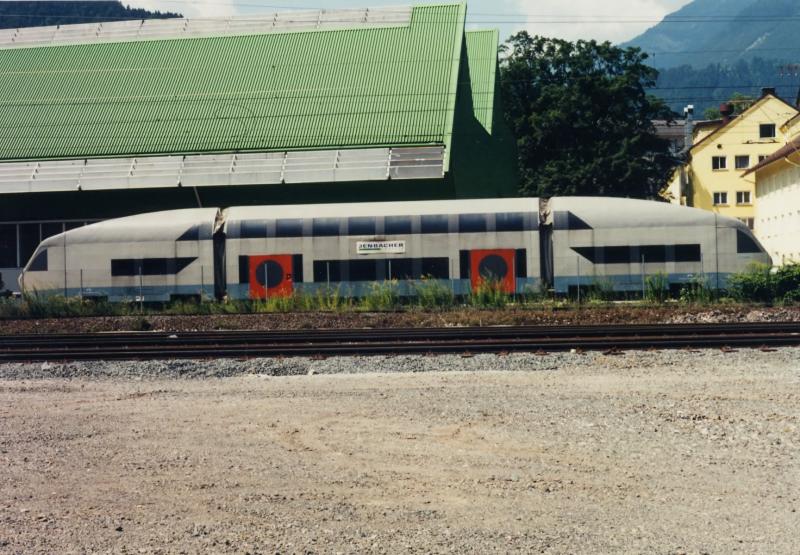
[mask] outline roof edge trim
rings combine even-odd
[[[235,17],[220,19],[186,18],[148,19],[37,27],[28,27],[0,30],[0,49],[13,49],[163,40],[239,36],[286,33],[408,27],[411,23],[413,6],[337,10],[277,11],[263,16]]]

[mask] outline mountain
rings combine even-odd
[[[687,65],[697,68],[703,68],[710,64],[732,66],[741,60],[748,61],[759,58],[800,64],[800,35],[797,31],[800,20],[800,3],[796,0],[696,0],[677,11],[666,16],[660,23],[622,46],[637,46],[651,55],[649,62],[659,69]]]
[[[143,9],[133,9],[125,6],[119,1],[90,1],[0,1],[0,29],[37,26],[44,26],[107,21],[129,20],[149,18],[159,18],[180,17],[180,14],[168,12],[153,12]]]

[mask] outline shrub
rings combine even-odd
[[[586,290],[585,299],[588,302],[594,304],[600,304],[614,300],[615,296],[614,286],[612,281],[608,279],[595,278],[592,283]]]
[[[775,285],[776,281],[772,275],[770,266],[766,264],[754,263],[749,266],[745,271],[729,276],[727,283],[728,290],[731,295],[738,300],[743,301],[753,301],[766,303],[770,303],[775,299],[776,293]]]
[[[659,272],[648,276],[645,279],[645,299],[650,302],[659,303],[663,303],[667,298],[669,290],[669,280],[667,275],[663,272]]]
[[[424,277],[421,281],[414,284],[413,289],[416,299],[417,305],[422,309],[431,310],[454,307],[455,303],[455,297],[452,288],[437,280],[428,277]]]
[[[484,280],[479,286],[471,291],[467,298],[468,304],[474,307],[481,308],[503,308],[510,302],[510,295],[504,291],[502,283],[496,280]]]
[[[728,277],[728,288],[733,297],[741,301],[753,301],[765,303],[782,302],[794,303],[800,298],[800,264],[792,263],[773,270],[766,264],[752,264],[743,272]]]
[[[399,303],[398,284],[397,280],[387,280],[389,281],[377,282],[372,283],[368,292],[361,300],[361,307],[366,310],[371,311],[386,311],[398,309]]]
[[[680,302],[690,304],[703,304],[711,302],[715,296],[709,285],[707,276],[701,274],[693,277],[690,281],[683,285],[680,291]]]

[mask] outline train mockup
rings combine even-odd
[[[105,298],[111,301],[166,301],[182,297],[253,299],[315,292],[321,288],[338,288],[341,294],[363,296],[376,281],[396,280],[400,295],[412,295],[422,278],[446,283],[457,295],[467,294],[489,278],[510,294],[550,288],[560,295],[602,281],[618,291],[642,291],[644,277],[663,272],[672,288],[702,276],[712,288],[725,288],[727,277],[754,262],[772,264],[769,256],[743,222],[707,211],[652,201],[598,197],[557,197],[549,199],[526,198],[305,205],[256,206],[175,210],[114,219],[74,229],[41,241],[20,277],[21,291]]]

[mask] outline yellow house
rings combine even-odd
[[[755,232],[761,243],[772,257],[775,264],[800,263],[800,113],[786,122],[781,129],[787,138],[787,143],[746,173],[745,178],[755,178],[757,202],[755,214]]]
[[[694,130],[689,162],[676,177],[673,188],[678,194],[673,193],[674,201],[739,219],[754,227],[756,194],[754,176],[743,176],[751,168],[774,153],[786,143],[782,128],[787,121],[800,114],[798,110],[778,97],[770,90],[766,90],[760,99],[738,116],[731,118],[732,108],[722,105],[723,119],[710,122],[700,122]]]

